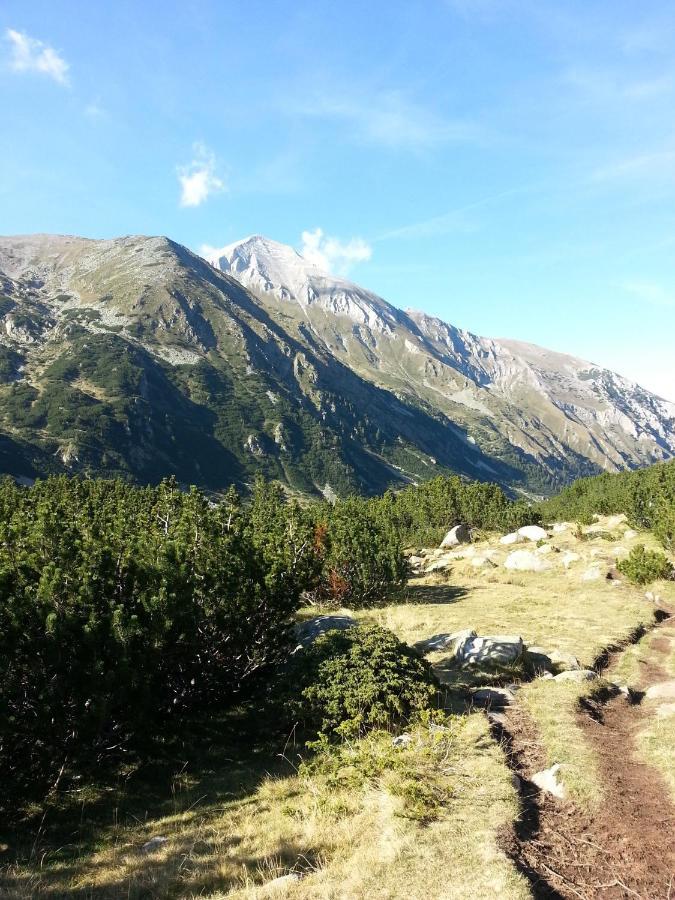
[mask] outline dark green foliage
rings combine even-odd
[[[379,513],[393,524],[405,544],[424,546],[437,545],[452,526],[462,523],[472,528],[492,530],[512,530],[527,524],[535,524],[540,521],[539,513],[524,501],[511,501],[497,484],[463,480],[457,476],[435,478],[418,486],[411,486],[397,493],[389,492],[379,499],[372,501],[379,509]]]
[[[593,478],[578,480],[555,497],[539,505],[538,510],[542,518],[547,521],[570,519],[585,523],[592,521],[594,514],[605,515],[625,513],[634,526],[652,530],[667,549],[675,549],[675,462],[659,463],[646,469],[616,474],[607,473]]]
[[[663,553],[647,550],[644,545],[638,545],[632,549],[628,557],[618,562],[617,567],[619,571],[627,577],[629,581],[641,585],[645,585],[660,579],[670,580],[675,577],[675,570],[671,562]]]
[[[315,542],[323,563],[321,579],[315,592],[315,599],[324,605],[357,607],[371,606],[389,599],[392,592],[403,585],[407,572],[402,552],[400,535],[392,518],[386,501],[369,501],[357,498],[351,498],[325,510],[326,519],[317,523]]]
[[[242,510],[234,493],[215,506],[196,490],[183,494],[171,481],[154,488],[136,489],[117,481],[81,481],[55,477],[25,490],[7,480],[0,485],[0,767],[14,786],[41,788],[66,760],[71,767],[81,760],[168,731],[176,714],[209,706],[230,704],[256,670],[278,659],[287,646],[292,615],[315,572],[312,521],[296,507],[286,508],[280,497],[257,490],[251,512]]]
[[[363,625],[340,631],[332,631],[319,637],[310,647],[295,658],[292,672],[293,682],[302,700],[295,702],[294,712],[310,730],[328,738],[357,738],[373,728],[391,728],[434,706],[439,687],[429,663],[418,655],[391,632],[378,626]]]

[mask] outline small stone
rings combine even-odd
[[[581,579],[583,581],[594,581],[599,579],[603,576],[599,567],[592,567],[582,574]]]
[[[579,669],[564,671],[555,676],[553,679],[559,682],[575,682],[580,683],[597,679],[599,677],[595,671],[586,669]]]
[[[532,776],[531,780],[540,790],[550,794],[560,799],[564,799],[566,795],[566,791],[564,785],[558,779],[558,773],[561,769],[561,765],[556,763],[548,769],[539,772]]]
[[[406,748],[411,744],[412,740],[412,736],[408,732],[392,738],[392,747],[397,748]]]
[[[168,838],[161,836],[155,836],[146,842],[141,848],[141,852],[146,854],[151,853],[159,849],[168,842]]]

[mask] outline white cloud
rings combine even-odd
[[[372,253],[372,249],[368,243],[360,238],[352,238],[345,242],[333,237],[326,236],[320,227],[312,231],[303,231],[300,253],[303,257],[325,271],[343,275],[347,273],[352,266],[358,263],[370,260]]]
[[[41,41],[31,37],[24,33],[11,29],[6,29],[6,37],[11,45],[10,68],[16,72],[36,72],[46,75],[62,85],[67,85],[69,65],[61,55],[55,50]]]
[[[193,160],[187,165],[178,168],[178,177],[181,188],[180,207],[197,207],[207,200],[210,195],[225,191],[226,187],[225,183],[216,173],[216,157],[204,144],[198,143],[193,146],[194,154]]]

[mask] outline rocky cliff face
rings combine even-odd
[[[257,292],[271,313],[292,318],[298,331],[304,329],[361,376],[389,390],[440,411],[465,429],[468,438],[498,457],[507,458],[515,451],[535,460],[554,478],[571,470],[583,470],[587,465],[612,470],[667,459],[675,453],[675,406],[608,370],[576,358],[515,341],[482,338],[415,310],[402,311],[348,281],[323,273],[291,249],[258,236],[225,248],[210,261]]]
[[[518,490],[541,493],[580,474],[650,462],[673,454],[674,408],[615,375],[582,362],[523,345],[482,339],[419,313],[401,311],[358,286],[320,271],[289,248],[257,237],[220,251],[215,267],[167,238],[128,237],[107,241],[41,235],[0,239],[0,470],[24,479],[49,472],[118,475],[151,482],[169,474],[213,490],[249,482],[256,472],[283,480],[293,490],[330,496],[355,490],[371,492],[448,471],[494,480]]]

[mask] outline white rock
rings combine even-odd
[[[636,537],[637,537],[638,533],[636,530],[632,529],[626,529],[623,534],[623,537],[628,540],[630,540]]]
[[[285,875],[280,876],[265,883],[263,886],[266,891],[272,891],[274,892],[282,890],[301,879],[300,873],[289,873]]]
[[[547,538],[548,534],[545,529],[535,525],[520,527],[517,533],[522,537],[530,541],[536,542]]]
[[[539,572],[547,570],[551,568],[550,563],[543,559],[534,552],[526,550],[518,550],[509,554],[504,563],[505,568],[510,570]]]
[[[392,746],[396,748],[403,748],[408,747],[411,743],[413,739],[409,733],[405,733],[392,738]]]
[[[581,579],[583,581],[594,581],[599,579],[603,576],[599,567],[592,567],[582,574]]]
[[[566,670],[555,676],[553,679],[559,682],[575,682],[580,683],[588,681],[596,680],[598,677],[597,673],[592,670],[582,669],[577,669],[575,670]]]
[[[571,564],[580,560],[581,558],[579,554],[569,551],[564,554],[561,559],[562,564],[565,568],[569,568]]]
[[[516,532],[514,532],[503,536],[500,539],[500,544],[505,545],[510,545],[522,542],[521,541],[521,536]]]
[[[531,781],[542,791],[544,791],[560,799],[565,799],[566,795],[566,791],[564,785],[557,777],[562,765],[556,763],[548,769],[539,772],[532,776]]]
[[[470,533],[468,527],[463,524],[458,524],[451,529],[445,536],[440,546],[443,548],[450,547],[454,547],[470,541]]]
[[[546,555],[550,554],[553,550],[552,545],[548,544],[544,544],[536,548],[534,552],[540,555]]]
[[[653,699],[675,700],[675,680],[658,683],[649,687],[645,693],[645,697],[650,700]]]

